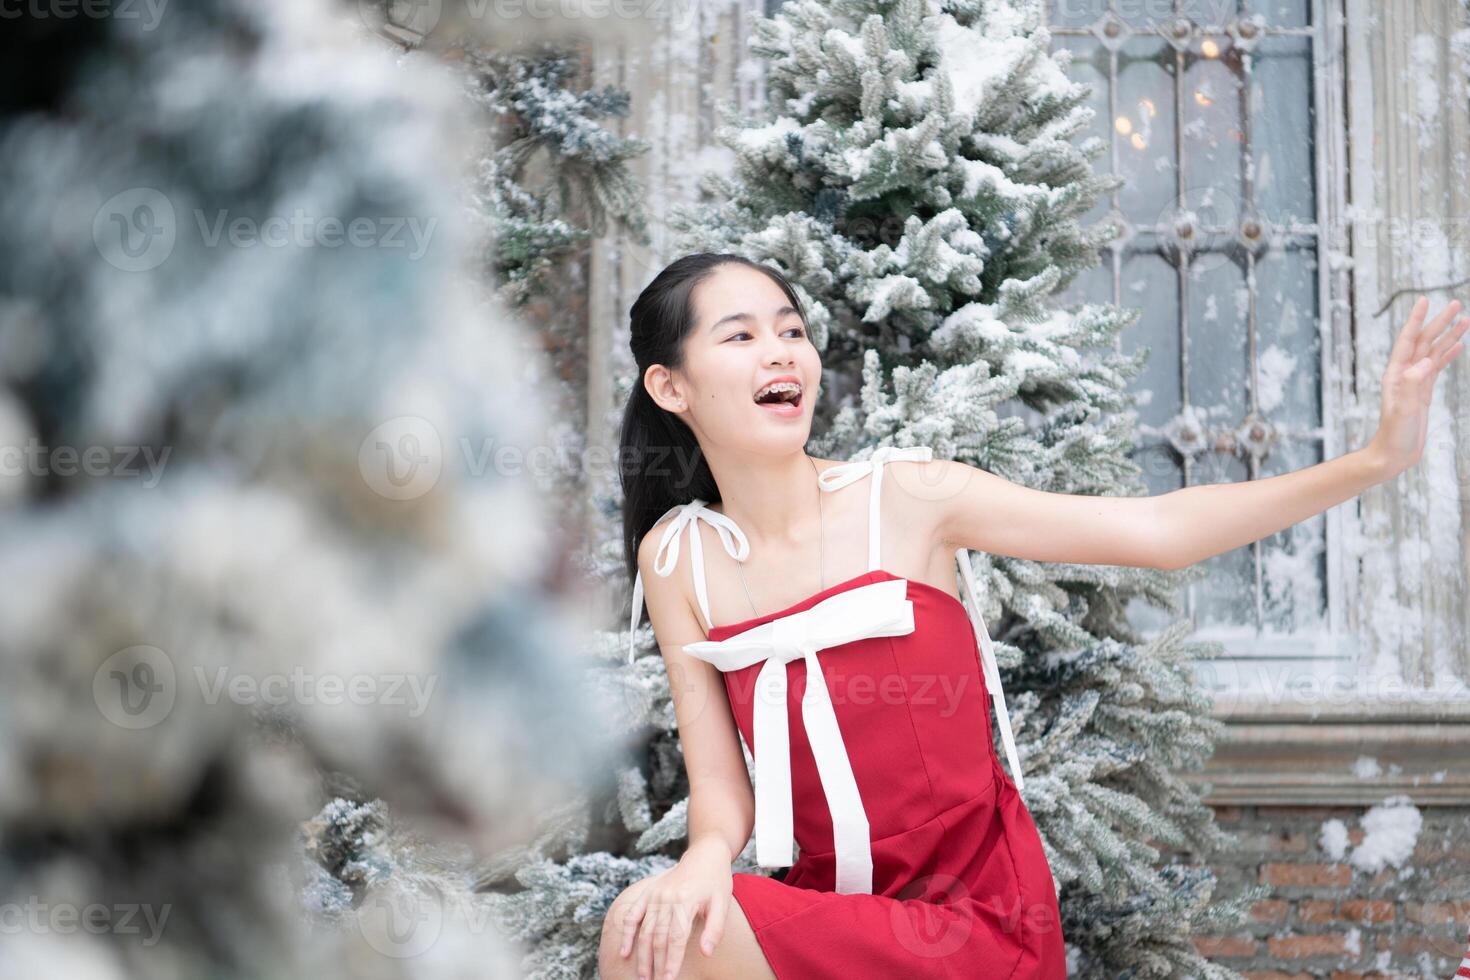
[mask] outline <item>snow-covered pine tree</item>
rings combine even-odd
[[[642,189],[629,167],[629,161],[649,148],[644,140],[616,135],[607,124],[629,113],[629,93],[608,85],[599,89],[582,85],[584,43],[572,38],[499,47],[497,31],[487,38],[471,35],[444,54],[464,72],[465,88],[483,123],[483,137],[472,192],[475,208],[472,218],[482,225],[487,251],[483,261],[502,298],[535,330],[552,368],[539,393],[550,417],[557,420],[553,436],[561,465],[552,482],[559,512],[578,514],[589,490],[583,468],[569,461],[581,460],[585,443],[581,425],[564,420],[581,419],[586,402],[588,313],[586,301],[590,242],[616,224],[636,241],[648,240]],[[581,528],[568,525],[567,545],[574,548],[582,539]]]
[[[612,134],[598,120],[627,113],[627,94],[614,89],[575,91],[576,41],[553,32],[545,46],[498,47],[513,32],[472,17],[476,31],[446,8],[432,45],[421,31],[381,31],[383,24],[364,18],[405,52],[397,61],[406,97],[417,94],[430,56],[448,63],[475,113],[461,131],[483,135],[463,217],[476,227],[480,266],[505,302],[538,328],[533,339],[553,357],[544,365],[529,353],[523,360],[538,373],[519,377],[525,389],[503,383],[505,396],[536,407],[543,429],[523,444],[555,445],[579,460],[582,433],[564,421],[577,397],[558,366],[586,364],[575,314],[565,301],[575,293],[587,242],[616,221],[639,238],[646,233],[641,194],[626,163],[647,144]],[[609,835],[649,824],[650,807],[635,803],[648,791],[640,771],[630,765],[615,780],[613,808],[594,789],[558,806],[541,808],[526,838],[485,858],[426,839],[362,783],[337,770],[325,774],[330,799],[295,832],[296,847],[275,875],[283,897],[305,904],[311,925],[359,930],[376,951],[386,944],[364,911],[366,901],[389,902],[437,915],[461,906],[483,940],[487,929],[535,947],[517,971],[536,978],[593,977],[602,911],[623,886],[672,863],[665,855],[629,858],[608,854],[630,849]],[[661,731],[674,724],[665,684],[663,708],[645,701],[621,679],[593,670],[585,697],[564,699],[564,705],[627,706],[631,713],[614,712],[614,730],[594,732],[587,727],[606,720],[598,711],[579,711],[576,737],[566,742],[529,728],[521,734],[546,747],[574,748],[588,738],[610,750],[619,736],[640,742],[649,709]],[[520,650],[543,664],[522,674],[532,704],[556,669],[543,647],[551,635],[524,636],[536,622],[507,615],[466,639]],[[581,498],[580,467],[537,474],[546,513],[568,513]],[[435,949],[434,960],[449,970],[465,952],[492,976],[512,973],[494,960],[500,949],[483,941],[478,948]],[[497,304],[489,304],[477,343],[505,348]],[[487,706],[465,725],[517,715],[492,706],[494,689],[468,692]],[[590,787],[585,770],[563,758],[546,769]],[[573,544],[575,527],[565,524],[552,529],[556,546]],[[666,782],[682,777],[682,764],[664,749]],[[507,545],[524,537],[517,531],[473,542]],[[429,345],[462,320],[420,332]],[[551,283],[558,287],[551,311],[536,308]],[[616,638],[592,637],[610,662]],[[543,725],[571,729],[550,710],[543,712]],[[427,969],[424,958],[403,958],[397,965]],[[655,779],[659,798],[679,796]],[[674,820],[665,837],[676,840],[684,835]],[[474,749],[467,741],[451,757],[456,760]],[[481,439],[470,451],[485,452],[491,444]],[[501,754],[486,744],[480,760]],[[434,23],[404,20],[431,31]]]
[[[494,14],[462,3],[406,4],[390,0],[362,0],[364,33],[408,52],[439,58],[455,70],[473,109],[477,141],[469,217],[482,231],[484,273],[495,282],[500,298],[534,328],[553,369],[541,387],[542,401],[551,419],[577,418],[586,402],[587,278],[590,242],[615,224],[636,242],[648,242],[643,190],[628,163],[649,148],[645,140],[617,135],[608,124],[629,114],[630,94],[612,85],[596,87],[586,82],[588,38],[567,28],[585,25],[543,18],[528,33],[526,19],[509,10],[502,26]],[[554,437],[561,467],[553,479],[562,512],[573,513],[588,491],[579,467],[565,461],[582,457],[582,432],[576,425],[559,425]]]
[[[0,420],[0,900],[7,910],[0,976],[348,978],[511,976],[511,951],[472,890],[475,849],[496,850],[602,767],[584,733],[595,709],[567,683],[568,613],[545,588],[553,511],[524,472],[469,470],[489,446],[545,444],[534,340],[478,288],[458,167],[468,129],[459,92],[427,64],[358,43],[333,0],[199,0],[148,25],[143,17],[16,17],[0,36]]]
[[[482,159],[478,190],[483,208],[492,226],[494,243],[489,261],[504,296],[518,306],[554,287],[564,302],[568,285],[560,276],[572,254],[615,221],[640,241],[647,238],[641,188],[628,168],[628,161],[648,149],[646,141],[615,135],[603,121],[628,115],[629,93],[610,86],[577,90],[574,84],[581,58],[573,47],[541,44],[524,49],[501,50],[475,39],[457,52],[469,74],[472,94],[493,117],[492,150]]]
[[[1084,89],[1065,77],[1065,51],[1052,54],[1036,0],[789,0],[774,18],[758,23],[751,47],[767,63],[768,116],[734,121],[721,134],[738,159],[733,176],[707,179],[706,204],[677,218],[679,251],[731,251],[778,266],[800,289],[825,366],[812,452],[835,458],[861,457],[874,445],[922,445],[1035,488],[1070,494],[1136,495],[1145,491],[1130,455],[1134,420],[1128,386],[1148,352],[1124,357],[1116,339],[1139,311],[1092,304],[1063,309],[1050,296],[1096,262],[1111,229],[1078,222],[1115,179],[1091,172],[1101,141],[1072,141],[1088,120]],[[974,557],[1027,775],[1025,798],[1043,837],[1058,888],[1074,974],[1090,977],[1234,977],[1198,956],[1189,935],[1237,924],[1254,891],[1225,903],[1213,901],[1215,877],[1199,860],[1231,841],[1177,771],[1201,766],[1222,731],[1186,662],[1214,645],[1187,642],[1187,619],[1146,641],[1128,622],[1126,608],[1136,600],[1178,615],[1177,586],[1190,578],[1149,569],[1040,563],[981,553]]]

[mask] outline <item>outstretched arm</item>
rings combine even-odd
[[[1367,446],[1331,460],[1290,473],[1252,481],[1193,486],[1154,496],[1128,497],[1063,494],[1030,489],[957,461],[935,461],[910,480],[895,474],[895,482],[939,507],[940,536],[947,545],[1043,561],[1110,564],[1177,569],[1264,538],[1344,501],[1416,464],[1422,455],[1432,389],[1441,370],[1463,349],[1462,338],[1470,319],[1452,320],[1462,304],[1455,300],[1426,326],[1427,300],[1420,299],[1397,338],[1384,375],[1379,429]]]
[[[1464,348],[1460,341],[1470,320],[1454,320],[1462,305],[1454,300],[1426,326],[1428,300],[1421,297],[1395,341],[1383,378],[1379,428],[1367,446],[1320,464],[1265,479],[1185,488],[1160,496],[1160,516],[1168,538],[1165,548],[1166,567],[1183,567],[1268,536],[1353,497],[1372,486],[1388,480],[1416,464],[1422,455],[1433,388],[1441,370]]]

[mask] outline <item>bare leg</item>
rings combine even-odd
[[[705,925],[704,915],[695,916],[677,980],[777,980],[739,903],[732,898],[725,920],[724,932],[712,956],[706,957],[699,948],[699,941]],[[627,958],[619,955],[618,945],[621,935],[620,924],[615,924],[622,907],[620,895],[610,907],[604,923],[599,951],[599,975],[602,980],[637,980],[636,948]]]

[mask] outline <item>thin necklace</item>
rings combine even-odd
[[[807,455],[809,461],[818,477],[817,489],[818,493],[819,531],[819,567],[820,585],[819,590],[825,590],[825,547],[824,520],[822,504],[822,496],[823,492],[820,485],[820,472],[817,468],[813,459]],[[754,614],[756,610],[743,574],[743,562],[737,561],[737,570],[748,601]]]

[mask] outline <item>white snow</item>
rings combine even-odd
[[[1038,195],[1038,189],[1035,185],[1021,186],[1010,180],[1001,169],[987,162],[959,157],[952,162],[963,174],[963,186],[961,197],[973,197],[983,184],[996,195],[1008,199],[1035,199]]]
[[[1359,756],[1353,766],[1353,771],[1356,778],[1361,779],[1372,779],[1381,775],[1382,769],[1377,760],[1369,756]]]
[[[1392,796],[1368,811],[1361,820],[1366,836],[1351,855],[1350,862],[1355,868],[1368,872],[1377,872],[1386,866],[1401,867],[1413,852],[1422,823],[1422,815],[1407,795]]]
[[[822,38],[824,46],[841,49],[855,62],[861,64],[866,60],[862,38],[838,29],[834,28],[826,31]]]
[[[1258,358],[1257,371],[1258,388],[1257,397],[1261,412],[1272,412],[1281,402],[1285,393],[1285,386],[1292,376],[1297,364],[1297,358],[1288,351],[1273,344],[1261,351]]]
[[[857,182],[867,175],[875,153],[881,148],[884,157],[900,159],[910,150],[909,141],[912,134],[906,130],[894,129],[886,132],[882,140],[863,147],[850,147],[844,151],[843,158],[849,177]],[[936,170],[941,169],[947,161],[937,141],[932,141],[921,150],[922,160]]]
[[[784,138],[786,134],[799,131],[801,127],[797,120],[788,116],[781,116],[768,125],[742,129],[737,132],[737,139],[742,148],[751,153],[764,153],[769,151],[773,144],[784,144]]]
[[[1294,631],[1326,630],[1326,623],[1321,612],[1322,584],[1317,571],[1317,560],[1325,548],[1325,519],[1318,513],[1283,531],[1290,543],[1290,548],[1272,547],[1263,554],[1263,570],[1267,583],[1267,612],[1273,621],[1290,622]]]
[[[1233,293],[1236,304],[1236,308],[1237,316],[1243,319],[1248,315],[1251,295],[1250,287],[1243,285],[1237,287]]]
[[[803,117],[810,113],[817,91],[813,87],[798,97],[787,100],[787,105],[790,112]]]
[[[1440,39],[1432,33],[1423,32],[1416,35],[1412,42],[1412,67],[1405,70],[1405,80],[1409,87],[1413,103],[1415,117],[1419,127],[1419,142],[1422,149],[1431,146],[1437,139],[1438,120],[1440,107],[1443,102],[1438,83]]]
[[[931,79],[926,78],[915,80],[900,80],[895,85],[895,89],[898,99],[907,110],[915,115],[922,115],[930,106],[934,97],[934,85]]]
[[[980,102],[984,94],[996,79],[1003,77],[1024,53],[1030,41],[1019,23],[1002,23],[994,17],[1002,3],[986,8],[991,20],[982,28],[961,26],[950,13],[944,13],[936,18],[935,42],[942,68],[950,75],[957,110],[966,114]],[[1078,85],[1052,57],[1042,57],[1035,63],[1032,76],[1039,98],[1053,97],[1074,91]]]
[[[1323,823],[1320,838],[1320,844],[1324,852],[1334,861],[1341,860],[1345,855],[1349,840],[1347,829],[1341,819],[1331,819]]]
[[[875,283],[864,316],[865,321],[875,322],[890,314],[895,309],[912,309],[926,307],[931,301],[928,292],[912,277],[901,275],[889,275]]]
[[[947,339],[950,334],[959,333],[962,337],[978,339],[988,344],[997,344],[1002,342],[1010,332],[1006,324],[995,317],[995,306],[971,301],[945,317],[935,337],[936,341]],[[941,331],[945,337],[940,337]]]

